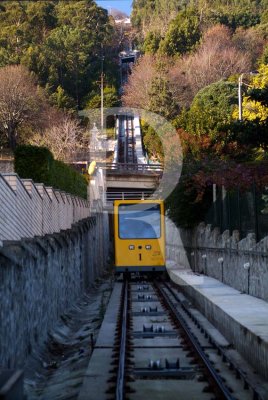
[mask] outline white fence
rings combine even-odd
[[[35,184],[31,179],[20,179],[17,174],[0,174],[0,246],[2,246],[4,240],[19,240],[22,238],[30,238],[56,232],[62,230],[71,228],[72,224],[90,215],[90,207],[89,202],[83,199],[49,187],[46,187],[42,184]]]

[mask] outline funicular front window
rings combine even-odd
[[[122,239],[155,239],[160,238],[161,234],[161,221],[160,204],[148,203],[144,204],[141,203],[137,204],[129,204],[119,205],[119,237]]]

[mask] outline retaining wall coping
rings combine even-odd
[[[3,241],[3,245],[0,249],[0,254],[14,262],[18,265],[22,266],[21,265],[20,259],[15,256],[15,253],[22,250],[26,250],[33,258],[38,259],[33,250],[31,246],[36,244],[46,255],[48,251],[44,243],[47,243],[52,249],[54,252],[56,249],[54,244],[55,242],[63,248],[63,242],[68,245],[70,239],[74,245],[77,232],[81,232],[83,230],[91,227],[90,220],[91,217],[88,217],[74,224],[73,224],[71,228],[54,233],[43,235],[45,236],[36,236],[33,238],[23,238],[19,240],[7,240]]]
[[[51,234],[51,236],[60,247],[62,248],[65,246],[63,245],[67,243],[66,242],[63,238],[61,232],[57,232],[59,233],[55,233]]]
[[[238,248],[241,249],[247,248],[248,249],[254,249],[252,248],[256,246],[256,237],[255,233],[248,233],[247,236],[238,243]]]
[[[15,173],[10,173],[12,174],[7,173],[3,174],[4,178],[7,182],[10,187],[12,187],[17,196],[17,193],[18,185],[22,188],[25,193],[31,198],[31,196],[29,192],[26,188],[23,182],[19,176]]]
[[[226,337],[248,361],[248,362],[254,366],[259,373],[268,378],[268,303],[263,300],[257,298],[243,293],[222,283],[214,278],[194,273],[190,270],[185,268],[177,263],[170,268],[167,266],[170,277],[173,281],[179,285],[181,290],[187,294],[191,299],[196,307],[200,309],[205,315]]]
[[[42,183],[35,183],[35,185],[37,188],[38,192],[39,192],[41,197],[44,198],[44,194],[46,194],[46,195],[52,203],[52,199],[51,199],[49,194],[47,190],[45,185]]]
[[[42,197],[39,192],[35,184],[32,179],[21,179],[22,182],[25,187],[26,191],[27,190],[31,197],[32,197],[32,191],[35,191],[36,195],[37,193],[38,195],[42,200]],[[31,183],[31,188],[29,191],[29,187],[27,187],[28,182],[30,185]]]
[[[69,194],[65,192],[62,192],[63,197],[64,195],[65,201],[66,202],[70,204],[71,203],[70,198],[71,197],[67,195]]]
[[[21,257],[17,257],[15,254],[14,249],[15,246],[9,244],[4,247],[0,247],[0,254],[10,261],[14,264],[20,267],[23,267]],[[18,244],[16,244],[16,250],[18,250]]]
[[[65,203],[68,202],[70,205],[70,199],[68,197],[66,192],[62,191],[61,190],[61,194],[63,198]]]
[[[79,203],[77,198],[76,197],[72,195],[72,201],[74,205],[78,205],[78,203]]]
[[[54,234],[47,234],[45,238],[51,249],[52,249],[53,253],[56,252],[56,246],[58,243],[58,242],[55,238]]]
[[[47,245],[46,247],[44,244],[45,243],[43,239],[44,239],[44,236],[36,236],[33,238],[27,240],[32,240],[34,244],[35,243],[38,246],[45,255],[47,255],[48,251]]]
[[[0,178],[5,184],[14,195],[16,196],[16,191],[11,187],[6,179],[5,180],[4,174],[0,173]]]
[[[61,191],[58,189],[54,189],[55,196],[56,196],[58,200],[61,199],[59,200],[64,201],[62,195],[61,196]]]
[[[23,238],[20,242],[20,246],[25,250],[26,250],[29,255],[34,259],[37,260],[38,258],[38,257],[31,247],[31,244],[26,242]]]
[[[54,188],[49,186],[50,187],[46,186],[46,189],[52,201],[53,198],[55,198],[57,202],[59,202],[55,192]]]

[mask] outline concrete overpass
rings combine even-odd
[[[108,164],[98,164],[98,167],[104,170],[106,174],[106,201],[112,201],[116,199],[125,199],[130,198],[139,199],[148,197],[155,191],[159,184],[163,171],[163,166],[160,164],[151,165],[143,164],[106,163]]]

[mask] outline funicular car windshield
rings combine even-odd
[[[119,237],[122,239],[155,239],[160,238],[161,234],[161,221],[160,204],[148,203],[142,204],[141,202],[137,204],[129,204],[119,205]]]

